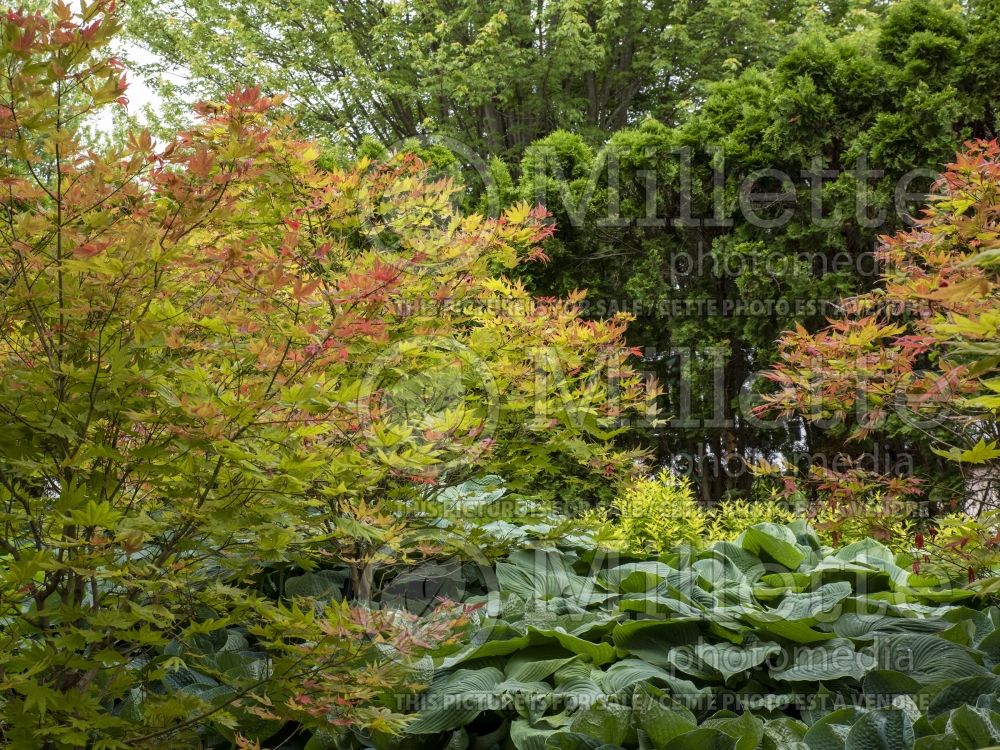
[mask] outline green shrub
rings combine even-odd
[[[733,540],[749,528],[760,523],[786,524],[795,520],[796,515],[778,496],[764,500],[748,501],[740,499],[724,500],[710,510],[707,532],[707,541],[720,541]]]
[[[706,515],[695,499],[693,486],[689,478],[676,476],[664,469],[654,477],[640,479],[625,487],[614,502],[613,508],[617,515],[616,523],[620,531],[623,549],[633,552],[650,552],[654,554],[662,554],[684,543],[697,547],[703,543],[708,521]]]

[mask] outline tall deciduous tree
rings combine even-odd
[[[181,0],[167,3],[139,2],[131,4],[133,35],[167,62],[160,70],[178,66],[189,71],[188,89],[201,93],[222,90],[236,82],[289,93],[306,123],[326,133],[344,129],[355,142],[368,134],[388,144],[414,135],[446,135],[481,153],[516,158],[530,142],[562,127],[595,136],[615,131],[648,111],[681,113],[700,93],[700,83],[765,58],[771,60],[793,28],[811,17],[807,4],[799,1],[726,3],[709,0],[681,4],[663,0],[491,0],[487,2],[425,0],[363,2],[354,0],[282,2]]]

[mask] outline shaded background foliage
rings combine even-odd
[[[133,37],[162,58],[160,69],[181,65],[191,73],[184,86],[165,86],[167,96],[216,94],[241,81],[289,92],[304,125],[343,147],[377,155],[410,137],[412,147],[432,136],[452,138],[483,158],[501,203],[541,200],[552,210],[558,233],[545,244],[551,263],[523,271],[531,290],[546,295],[587,287],[594,315],[624,307],[635,314],[629,341],[647,352],[645,367],[667,385],[661,405],[670,429],[643,428],[639,439],[661,459],[695,475],[705,500],[749,492],[753,479],[741,463],[800,453],[800,464],[843,449],[843,435],[797,422],[763,429],[738,405],[741,388],[774,357],[777,336],[797,322],[820,326],[834,299],[869,288],[876,275],[870,258],[877,236],[900,228],[919,202],[895,195],[901,177],[920,169],[903,187],[920,194],[964,139],[996,136],[998,4],[993,0],[956,4],[925,0],[890,3],[588,1],[490,2],[269,2],[184,0],[165,4],[141,1],[131,5]],[[851,449],[885,471],[912,472],[931,478],[932,497],[948,500],[959,484],[953,470],[909,435],[874,435]],[[455,170],[455,156],[440,147],[427,153],[444,168]],[[773,175],[752,180],[761,169],[780,170],[792,179],[783,184]],[[784,204],[759,193],[794,193]]]

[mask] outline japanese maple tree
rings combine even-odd
[[[440,613],[429,620],[368,610],[372,567],[399,548],[410,504],[470,475],[520,469],[523,488],[560,493],[559,465],[577,466],[576,480],[631,471],[638,455],[613,444],[625,417],[644,403],[644,385],[625,363],[623,321],[583,322],[573,301],[537,300],[496,272],[537,256],[537,243],[552,231],[541,209],[518,205],[494,220],[455,212],[451,182],[427,180],[420,160],[403,155],[384,163],[330,167],[318,144],[299,138],[275,99],[250,88],[198,109],[198,125],[163,145],[138,132],[114,150],[95,152],[79,129],[99,108],[127,103],[122,64],[102,51],[118,29],[113,3],[98,1],[74,10],[58,2],[49,14],[12,11],[2,19],[0,299],[0,737],[13,747],[159,747],[209,732],[266,736],[290,717],[307,726],[357,725],[390,732],[400,724],[383,691],[411,680],[403,659],[379,659],[375,643],[402,657],[447,638],[462,614]],[[259,576],[269,564],[309,570],[334,560],[355,566],[350,602],[264,595]]]

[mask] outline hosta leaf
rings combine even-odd
[[[576,657],[559,647],[545,646],[539,646],[526,649],[515,653],[506,664],[504,671],[507,679],[520,682],[531,682],[543,680],[553,674],[560,668]]]
[[[584,734],[566,731],[560,731],[551,735],[547,738],[545,747],[551,750],[596,750],[602,746],[601,742]]]
[[[604,702],[598,702],[581,711],[574,717],[570,730],[598,740],[603,744],[617,745],[621,746],[626,744],[635,731],[632,725],[632,709],[628,706]]]
[[[842,639],[837,639],[817,648],[803,649],[795,651],[795,662],[783,670],[771,672],[772,679],[788,681],[814,681],[833,680],[848,677],[859,680],[876,665],[876,658],[869,654],[855,651],[850,642]]]
[[[865,677],[863,683],[863,690],[866,695],[883,697],[888,696],[915,694],[921,690],[921,684],[909,676],[900,672],[888,670],[876,670],[868,673]]]
[[[735,739],[735,750],[755,750],[762,740],[764,728],[762,720],[747,711],[738,717],[711,719],[705,722],[703,726],[714,728],[724,732]]]
[[[971,750],[976,750],[1000,743],[1000,714],[986,709],[980,709],[966,704],[955,709],[949,718],[947,728],[949,734],[953,734],[959,741],[962,747]]]
[[[558,731],[554,729],[535,728],[527,721],[519,719],[512,722],[510,728],[510,739],[516,750],[544,750],[547,739]]]
[[[934,636],[923,634],[880,635],[875,641],[875,654],[879,669],[902,672],[921,682],[931,683],[947,679],[959,679],[985,673],[984,669],[973,660],[967,649]]]
[[[727,681],[733,676],[754,668],[764,663],[767,659],[780,653],[782,649],[778,644],[772,643],[739,646],[728,644],[708,644],[701,643],[672,649],[669,655],[669,661],[676,669],[687,674],[704,679],[713,679],[719,677]]]
[[[989,675],[977,675],[952,682],[939,691],[931,701],[927,709],[927,715],[932,719],[965,704],[972,704],[981,696],[987,696],[1000,691],[1000,677]]]
[[[600,571],[596,577],[597,582],[611,591],[630,593],[646,591],[655,587],[663,580],[667,578],[672,574],[676,574],[677,570],[666,564],[655,561],[644,561],[642,562],[628,563],[606,570]]]
[[[475,670],[460,669],[432,687],[422,696],[425,708],[412,723],[406,727],[409,734],[434,734],[466,726],[480,713],[495,704],[494,690],[504,679],[504,675],[499,669],[488,667]]]
[[[473,643],[462,649],[441,659],[439,666],[444,669],[449,669],[468,661],[488,657],[507,656],[528,647],[530,642],[527,635],[507,623],[501,621],[488,623],[477,633]]]
[[[833,630],[839,636],[855,640],[872,641],[877,635],[893,633],[935,633],[946,629],[952,625],[942,620],[926,618],[904,618],[881,615],[875,615],[852,613],[844,613],[832,623]]]
[[[844,582],[838,582],[823,585],[814,592],[786,595],[777,606],[759,615],[764,621],[785,621],[789,622],[814,621],[825,615],[828,620],[836,619],[829,614],[839,615],[836,609],[841,602],[852,594],[851,584]]]
[[[768,523],[762,523],[751,527],[743,533],[741,542],[743,549],[763,560],[767,557],[791,570],[795,570],[806,558],[806,554],[798,545],[794,533],[785,527]]]
[[[714,576],[710,581],[714,590],[730,587],[749,586],[755,584],[767,571],[763,562],[756,556],[734,543],[730,542],[719,542],[712,545],[706,553],[723,565],[722,575],[724,576],[723,581]]]
[[[695,748],[699,750],[735,750],[736,744],[735,738],[718,729],[709,727],[702,727],[686,733],[675,738],[664,746],[664,750],[691,750]]]
[[[618,648],[659,666],[669,666],[668,652],[671,647],[697,643],[701,637],[701,631],[696,622],[690,621],[670,621],[639,620],[620,623],[612,632],[613,641]]]
[[[834,633],[819,631],[802,622],[765,619],[761,617],[759,613],[747,613],[744,618],[755,626],[758,637],[765,638],[769,637],[784,639],[797,644],[810,644],[830,640],[836,637]]]
[[[800,721],[792,718],[780,718],[765,722],[763,737],[761,743],[761,750],[805,750],[808,746],[802,741],[808,729],[807,725]]]
[[[666,693],[648,684],[642,684],[637,687],[633,695],[633,705],[639,727],[656,747],[661,747],[674,738],[696,728],[696,720],[694,714],[686,707],[670,698]]]
[[[706,614],[704,610],[677,599],[656,594],[647,593],[640,596],[633,596],[622,598],[618,605],[620,610],[624,612],[632,612],[649,615],[656,615],[663,614],[674,616],[696,618],[705,618]]]
[[[531,636],[536,636],[557,641],[562,648],[571,653],[582,656],[588,661],[599,666],[610,662],[614,660],[616,653],[615,647],[609,643],[601,642],[596,643],[556,629],[538,628],[529,625],[528,631],[530,640],[536,640]]]
[[[610,695],[622,692],[640,682],[647,682],[654,681],[667,687],[673,696],[696,695],[706,691],[697,688],[692,682],[674,677],[671,673],[639,659],[630,658],[614,663],[605,673],[603,679],[604,691]]]
[[[847,736],[851,728],[863,713],[853,706],[833,711],[815,722],[808,730],[803,738],[803,742],[807,745],[810,750],[844,750]]]
[[[845,750],[912,750],[914,742],[914,733],[912,724],[904,711],[892,709],[881,709],[864,714],[851,729],[846,739]]]

